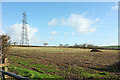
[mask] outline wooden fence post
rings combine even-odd
[[[0,50],[1,56],[0,54],[1,58],[1,62],[0,66],[2,70],[7,71],[8,71],[8,58],[7,58],[9,53],[10,43],[9,44],[10,37],[6,35],[0,35]],[[3,73],[3,78],[6,77],[8,76],[4,76],[4,74]]]
[[[8,58],[5,58],[5,62],[6,66],[5,67],[5,71],[8,71]]]

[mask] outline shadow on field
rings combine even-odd
[[[93,69],[102,71],[115,72],[120,72],[120,62],[119,62],[112,64],[112,65],[101,68],[96,68],[90,67],[88,68]]]

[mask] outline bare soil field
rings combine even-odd
[[[118,50],[100,50],[103,52],[91,52],[90,53],[91,49],[70,48],[44,47],[12,47],[11,49],[11,53],[8,58],[9,58],[9,71],[19,75],[27,77],[35,80],[39,80],[40,78],[44,80],[49,79],[53,79],[53,78],[57,80],[58,79],[68,80],[72,79],[76,80],[81,79],[93,79],[97,80],[102,79],[102,80],[106,79],[110,80],[116,80],[120,78],[120,75],[117,74],[120,73],[120,72],[118,68]]]

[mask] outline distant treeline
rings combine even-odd
[[[15,46],[15,47],[63,47],[63,48],[83,48],[83,49],[110,49],[110,50],[120,50],[120,46],[96,46],[92,44],[75,44],[71,46],[68,44],[63,45],[63,44],[59,44],[58,46],[48,46],[48,43],[45,43],[43,44],[44,46],[33,46],[33,45],[15,45],[18,44],[18,42],[13,42],[12,44],[10,40],[10,36],[7,36],[7,35],[0,35],[0,40],[5,38],[5,39],[7,39],[7,40],[2,40],[2,41],[7,41],[7,45],[9,44],[9,45],[11,45],[11,46]],[[3,36],[4,38],[2,38]],[[7,38],[5,38],[6,36]],[[1,47],[1,44],[0,44]],[[3,43],[2,46],[3,46]],[[1,42],[1,41],[0,41]]]
[[[116,50],[120,50],[120,46],[97,46],[90,44],[80,44],[81,45],[68,46],[71,48],[77,48],[90,49],[103,49]]]
[[[52,46],[40,46],[26,45],[13,45],[11,46],[20,47],[57,47],[70,48],[76,48],[89,49],[102,49],[115,50],[120,50],[120,46],[95,46],[91,44],[82,44],[78,45],[76,44],[72,46],[69,46],[67,43],[66,45]]]

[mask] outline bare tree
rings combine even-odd
[[[14,45],[18,44],[16,43],[18,42],[13,42]]]
[[[88,48],[95,48],[95,46],[91,44],[88,44]]]
[[[69,44],[65,44],[65,47],[69,47]]]
[[[79,45],[78,44],[74,44],[73,47],[75,48],[79,48]]]
[[[44,43],[44,46],[48,45],[48,43]]]
[[[81,48],[85,48],[89,45],[87,44],[80,44],[79,47]]]
[[[63,47],[63,44],[59,44],[59,47]]]

